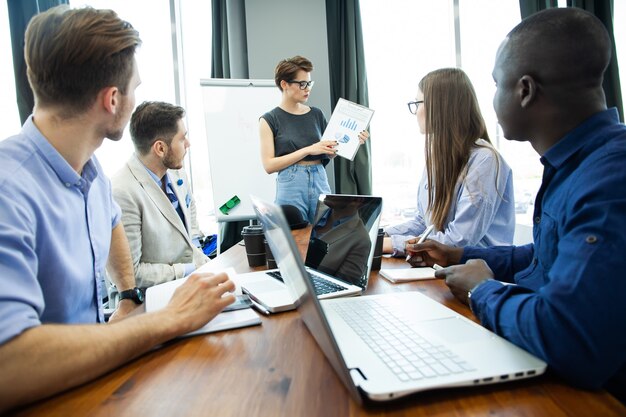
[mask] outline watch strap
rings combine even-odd
[[[129,299],[133,301],[134,303],[138,305],[143,304],[144,300],[143,293],[142,293],[140,288],[136,287],[134,287],[134,288],[126,290],[120,292],[120,300]]]

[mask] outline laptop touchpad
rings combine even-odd
[[[470,324],[461,319],[451,317],[453,318],[447,318],[422,322],[421,322],[419,326],[424,328],[431,333],[450,343],[464,343],[487,339],[492,337],[491,333],[485,329]]]
[[[255,282],[243,283],[242,286],[248,291],[253,294],[265,293],[273,291],[286,291],[285,285],[273,279],[263,279],[265,280]]]

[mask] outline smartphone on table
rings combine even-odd
[[[240,294],[242,295],[237,295],[236,298],[235,302],[229,305],[225,308],[224,308],[223,312],[225,312],[243,309],[252,307],[252,303],[248,295],[246,294]]]

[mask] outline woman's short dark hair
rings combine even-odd
[[[298,71],[302,70],[308,73],[313,70],[313,64],[306,58],[298,55],[287,59],[281,60],[277,65],[275,69],[275,83],[282,92],[282,88],[280,84],[282,80],[291,81],[296,77]]]

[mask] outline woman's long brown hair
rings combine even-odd
[[[456,185],[464,180],[467,171],[467,166],[472,149],[481,146],[475,143],[480,137],[491,144],[485,123],[480,110],[474,89],[467,75],[459,68],[444,68],[428,73],[418,84],[424,96],[425,116],[425,150],[428,185],[428,209],[431,221],[439,231],[443,231],[448,214],[455,198]],[[488,147],[494,152],[499,170],[499,158],[494,148]]]

